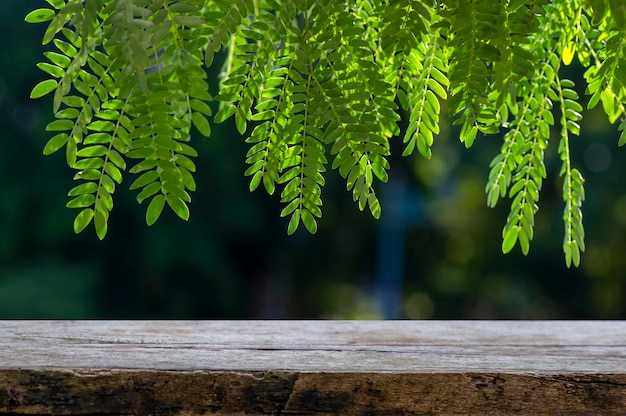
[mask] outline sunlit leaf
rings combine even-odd
[[[60,133],[51,138],[46,144],[43,150],[43,155],[49,155],[55,152],[64,146],[67,142],[69,136],[65,133]]]
[[[161,214],[165,203],[165,198],[161,193],[152,198],[146,212],[146,222],[149,226],[154,224]]]
[[[94,212],[94,222],[96,230],[97,237],[101,240],[103,240],[107,233],[108,228],[107,219],[104,215],[99,209]]]
[[[301,211],[300,209],[296,209],[293,213],[289,222],[288,227],[288,234],[290,235],[294,233],[297,229],[299,225],[300,221],[300,215]]]
[[[25,16],[25,21],[29,23],[39,23],[48,21],[54,19],[55,13],[52,9],[41,8],[32,11]]]
[[[30,94],[30,98],[34,99],[39,98],[47,94],[48,94],[56,89],[58,84],[56,80],[49,79],[41,82],[36,85],[32,90]]]
[[[229,105],[220,110],[215,116],[215,122],[217,123],[221,123],[223,122],[235,113],[236,107],[231,105]]]
[[[184,220],[188,220],[190,215],[188,205],[180,198],[172,194],[166,194],[165,198],[167,202],[170,207],[180,218]]]
[[[519,231],[519,226],[513,226],[506,231],[503,237],[502,248],[502,252],[506,254],[511,251],[518,239]]]
[[[208,137],[211,135],[211,129],[209,123],[205,117],[201,113],[197,112],[193,112],[192,116],[192,120],[194,125],[203,136]]]
[[[94,212],[91,208],[86,208],[81,211],[76,217],[74,221],[74,230],[77,234],[83,231],[89,224],[92,220],[94,216]]]

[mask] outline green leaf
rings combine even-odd
[[[63,119],[75,119],[79,117],[80,113],[77,109],[73,108],[66,108],[57,112],[55,115],[56,118]]]
[[[236,107],[232,105],[228,105],[220,110],[215,116],[215,122],[218,123],[222,123],[234,114],[236,110]]]
[[[179,149],[177,152],[180,154],[182,154],[194,157],[198,156],[198,154],[196,150],[192,147],[184,143],[180,142],[178,142]]]
[[[83,4],[82,0],[81,2],[74,2],[68,3],[63,7],[59,13],[62,14],[74,14],[83,10]]]
[[[94,214],[94,222],[96,230],[97,237],[102,241],[106,235],[108,227],[107,223],[107,219],[103,213],[99,210],[96,210]]]
[[[56,89],[58,84],[56,80],[49,79],[41,82],[36,85],[33,89],[30,94],[30,98],[33,99],[39,98],[47,94],[48,94]]]
[[[202,113],[207,116],[211,116],[212,115],[212,111],[210,107],[203,101],[196,99],[192,99],[190,105],[191,103],[191,107],[194,111]]]
[[[155,169],[144,173],[135,180],[130,186],[129,190],[134,190],[145,186],[153,182],[158,179],[158,173]]]
[[[294,211],[300,206],[300,200],[298,199],[293,199],[281,212],[279,216],[284,217],[290,214]]]
[[[79,185],[73,188],[68,192],[68,196],[76,196],[85,194],[89,194],[93,193],[97,191],[98,187],[97,183],[93,182],[88,182]]]
[[[521,230],[518,235],[518,240],[523,254],[526,255],[528,254],[530,246],[530,242],[528,236],[524,230]]]
[[[76,57],[78,51],[77,51],[75,47],[70,44],[59,39],[54,39],[54,43],[61,52],[69,57],[73,57],[72,58]]]
[[[69,138],[67,142],[66,151],[66,159],[68,166],[74,167],[76,160],[77,145],[76,140],[72,139],[74,138]]]
[[[503,239],[502,248],[502,252],[505,254],[511,251],[517,241],[519,232],[519,226],[516,225],[511,227],[506,231]]]
[[[92,194],[83,194],[69,201],[66,205],[67,208],[85,208],[90,206],[94,204],[95,202],[95,196]]]
[[[169,10],[172,12],[178,13],[182,13],[193,12],[198,10],[198,6],[192,4],[188,4],[183,2],[177,2],[170,5],[169,6]]]
[[[465,143],[466,148],[470,148],[475,140],[478,130],[476,126],[465,122],[461,130],[460,137],[461,142]]]
[[[110,121],[101,120],[97,120],[89,124],[87,127],[90,130],[100,132],[110,132],[115,130],[115,124]]]
[[[615,102],[615,98],[613,93],[608,89],[604,89],[601,93],[600,97],[606,114],[610,117],[613,113],[614,115],[615,107],[614,109]]]
[[[244,173],[245,177],[251,175],[255,173],[263,168],[265,164],[263,160],[259,160],[256,162],[247,169]]]
[[[98,144],[107,144],[111,142],[111,135],[108,133],[91,133],[84,138],[83,143],[83,144],[87,145]]]
[[[64,23],[63,19],[60,18],[60,16],[56,16],[49,24],[45,32],[42,40],[42,44],[45,45],[49,43],[54,37],[58,32],[62,30]]]
[[[111,163],[107,163],[103,166],[105,171],[115,182],[120,183],[122,182],[123,178],[122,174],[118,167],[114,165],[116,164]]]
[[[250,182],[249,188],[250,192],[254,191],[259,185],[263,176],[263,172],[261,171],[257,171],[253,176]]]
[[[107,148],[101,145],[95,145],[93,146],[89,146],[82,149],[77,152],[77,157],[98,157],[103,156],[107,154],[108,150]]]
[[[65,55],[54,52],[45,52],[44,55],[52,62],[62,68],[68,68],[72,62],[71,59],[66,56]]]
[[[150,226],[154,224],[157,220],[161,214],[165,204],[165,197],[161,194],[154,196],[151,201],[147,209],[146,214],[146,223]]]
[[[189,219],[189,209],[186,203],[179,197],[172,194],[166,194],[165,198],[167,202],[170,207],[179,217],[185,221]]]
[[[61,133],[52,137],[46,144],[43,150],[43,155],[49,155],[55,152],[64,146],[67,142],[69,137],[67,133]]]
[[[115,191],[115,183],[114,181],[109,175],[103,174],[101,178],[101,185],[107,192],[112,193]]]
[[[189,194],[185,191],[182,183],[176,183],[168,181],[162,182],[162,187],[167,193],[172,194],[176,196],[182,200],[187,203],[191,203],[191,198]]]
[[[376,197],[374,193],[370,193],[368,197],[368,203],[370,210],[370,211],[374,217],[374,218],[379,219],[381,215],[381,206],[379,201]]]
[[[100,158],[96,157],[97,158],[89,158],[81,159],[75,162],[73,165],[74,168],[82,170],[83,169],[98,169],[104,166],[104,160]]]
[[[271,178],[269,174],[263,176],[263,183],[267,193],[272,196],[275,190],[275,181]]]
[[[291,235],[296,231],[299,225],[300,221],[300,214],[301,210],[300,209],[296,209],[292,215],[288,225],[288,234]]]
[[[94,216],[94,211],[90,208],[86,208],[81,211],[76,217],[74,221],[74,232],[77,234],[83,231],[91,221]]]
[[[563,49],[562,54],[562,59],[564,64],[566,65],[570,65],[572,61],[574,56],[575,56],[576,48],[573,42],[569,42]]]
[[[45,8],[41,8],[32,11],[25,16],[25,21],[29,23],[39,23],[48,21],[54,19],[55,13],[53,10]]]
[[[211,131],[210,125],[207,119],[201,113],[197,112],[192,112],[192,120],[194,125],[202,135],[206,137],[210,137]]]
[[[305,209],[301,210],[301,217],[302,221],[307,229],[311,234],[315,234],[317,230],[317,223],[315,219],[311,213],[308,210]]]
[[[86,169],[88,170],[83,170],[76,173],[74,177],[74,180],[83,180],[94,181],[99,180],[101,176],[101,172],[99,170],[93,169]]]
[[[53,7],[57,9],[61,9],[65,4],[65,0],[46,0],[46,2],[50,4]]]
[[[153,44],[157,44],[165,38],[170,32],[172,25],[172,24],[171,20],[166,20],[161,23],[161,25],[154,32],[151,39],[150,43]],[[171,5],[170,8],[171,10]]]
[[[236,127],[239,133],[243,135],[245,133],[246,129],[246,121],[245,117],[241,108],[238,108],[235,113],[235,121]]]
[[[253,115],[251,119],[254,121],[259,121],[268,120],[274,118],[276,114],[274,110],[266,110],[257,113]]]
[[[446,99],[447,97],[446,91],[444,89],[437,81],[432,78],[429,78],[427,82],[429,89],[439,96],[442,99]]]
[[[43,71],[56,78],[60,78],[64,76],[65,73],[64,69],[58,66],[50,64],[51,63],[42,62],[37,64],[37,67],[41,69]]]
[[[110,149],[108,155],[109,160],[117,167],[120,169],[126,169],[126,163],[124,159],[116,150],[112,149]]]
[[[179,24],[182,25],[191,27],[202,26],[205,22],[205,20],[199,17],[187,15],[178,15],[174,17],[174,21]]]
[[[74,126],[74,122],[70,120],[66,119],[60,119],[62,120],[57,120],[53,121],[46,126],[46,131],[60,131],[71,130]]]
[[[152,182],[144,187],[141,192],[137,195],[137,200],[140,204],[141,203],[146,199],[155,194],[161,190],[161,186],[160,182]]]

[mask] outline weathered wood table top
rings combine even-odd
[[[0,321],[0,414],[129,415],[286,414],[321,415],[626,415],[626,322],[613,321]]]

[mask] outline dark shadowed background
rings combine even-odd
[[[210,140],[195,134],[192,144],[199,150],[196,177],[198,189],[192,196],[191,219],[184,223],[168,210],[152,228],[145,225],[145,207],[135,203],[136,192],[128,191],[130,176],[117,188],[107,238],[99,242],[92,227],[76,236],[71,228],[76,211],[65,208],[74,173],[66,166],[63,151],[45,158],[41,152],[49,136],[44,127],[52,118],[50,97],[34,101],[28,98],[32,87],[47,76],[35,66],[44,59],[41,38],[46,25],[28,25],[22,20],[29,10],[47,5],[43,0],[6,0],[0,2],[0,38],[4,40],[0,55],[0,172],[0,318],[448,318],[626,318],[626,205],[625,150],[617,147],[616,126],[609,125],[600,109],[584,113],[581,137],[572,142],[575,163],[585,176],[587,200],[583,208],[588,243],[579,269],[565,269],[561,248],[563,231],[560,166],[554,142],[548,150],[548,180],[544,183],[531,252],[524,258],[517,247],[510,255],[501,254],[501,232],[509,207],[506,199],[495,209],[487,208],[484,190],[491,160],[502,142],[500,137],[479,137],[471,150],[466,150],[448,125],[434,144],[433,159],[391,157],[390,183],[378,187],[384,214],[379,222],[357,208],[336,170],[325,173],[324,212],[317,235],[311,236],[303,229],[287,237],[287,220],[279,218],[279,197],[248,191],[248,179],[243,176],[246,145],[231,123],[214,126]],[[582,70],[574,64],[566,68],[583,96]],[[400,138],[391,145],[393,155],[402,153]]]

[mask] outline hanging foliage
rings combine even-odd
[[[560,68],[576,58],[586,69],[588,108],[601,104],[611,123],[619,121],[619,145],[625,144],[626,40],[626,10],[619,1],[609,0],[291,0],[46,0],[51,8],[40,8],[26,15],[27,23],[49,22],[42,43],[55,45],[38,66],[51,77],[34,86],[31,98],[52,94],[55,119],[46,129],[54,134],[43,149],[46,155],[64,148],[68,165],[77,171],[67,207],[79,209],[73,228],[79,233],[93,221],[98,237],[104,238],[116,188],[127,174],[135,175],[130,186],[140,203],[147,201],[146,222],[153,225],[166,205],[186,221],[193,192],[196,150],[189,143],[192,130],[210,137],[211,125],[232,118],[249,146],[246,158],[251,191],[262,185],[270,195],[277,191],[284,206],[280,216],[289,217],[288,233],[294,233],[301,223],[313,234],[322,213],[322,194],[327,168],[339,171],[360,210],[368,209],[376,219],[382,214],[374,183],[388,181],[390,140],[403,140],[405,156],[417,151],[428,159],[438,132],[442,100],[460,129],[460,140],[468,147],[482,135],[505,133],[501,151],[493,160],[486,188],[488,206],[494,206],[504,196],[511,199],[511,210],[503,230],[502,250],[507,253],[518,243],[523,253],[528,253],[542,184],[546,176],[544,153],[549,140],[557,140],[562,167],[565,232],[563,246],[567,266],[578,265],[584,245],[581,205],[584,198],[583,178],[570,159],[570,141],[579,134],[583,106],[572,81],[559,75]],[[205,72],[221,49],[226,51],[216,96],[210,94]],[[401,132],[397,124],[406,115],[409,128]]]

